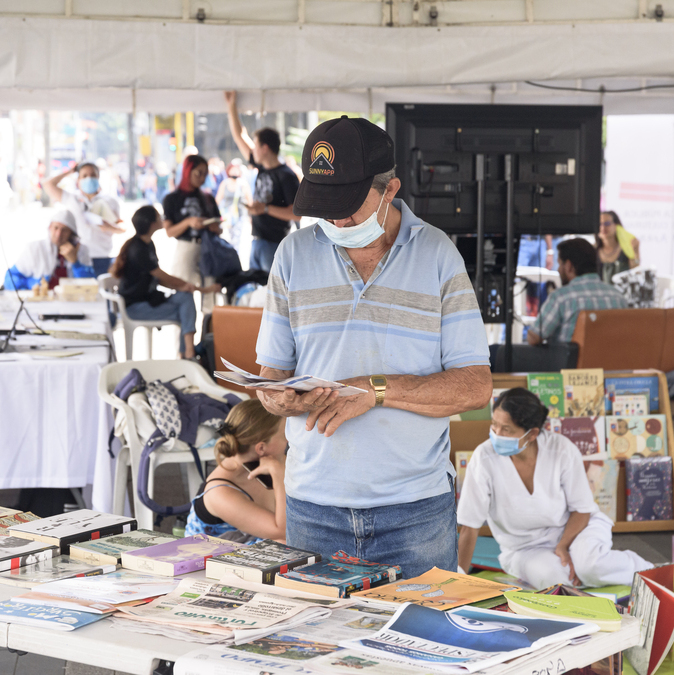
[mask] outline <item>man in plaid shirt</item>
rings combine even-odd
[[[537,319],[527,332],[528,343],[536,346],[544,340],[563,342],[570,342],[574,331],[578,315],[581,310],[621,309],[629,307],[626,298],[612,286],[602,281],[597,274],[596,250],[587,240],[580,238],[562,241],[558,246],[558,269],[563,287],[555,290],[542,306]]]

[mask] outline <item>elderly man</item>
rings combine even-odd
[[[286,467],[288,544],[329,555],[340,549],[369,560],[401,565],[406,579],[435,566],[454,571],[457,565],[455,499],[450,472],[448,418],[452,414],[485,406],[492,391],[486,335],[471,283],[455,246],[444,233],[417,218],[402,201],[394,198],[401,184],[394,174],[393,142],[387,133],[366,120],[343,117],[320,124],[309,136],[301,159],[304,176],[294,204],[294,214],[319,217],[317,225],[291,233],[280,245],[273,264],[257,350],[262,375],[274,379],[307,374],[343,382],[366,390],[363,394],[342,397],[326,388],[298,395],[294,390],[257,395],[269,411],[288,418],[286,432],[290,447]]]
[[[44,278],[49,284],[49,288],[54,288],[62,277],[74,277],[79,278],[95,276],[88,250],[78,240],[75,219],[69,210],[60,210],[52,217],[46,238],[31,242],[27,245],[14,266],[7,271],[4,282],[5,289],[15,289],[20,290],[31,289]]]

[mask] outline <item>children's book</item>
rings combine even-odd
[[[64,631],[71,631],[104,618],[104,615],[87,612],[71,610],[47,605],[36,605],[6,601],[0,603],[0,621],[10,623]]]
[[[352,592],[370,588],[395,581],[401,577],[401,566],[376,563],[350,556],[345,551],[339,551],[326,560],[292,570],[282,574],[277,574],[275,578],[275,586],[306,591],[331,597],[346,597]]]
[[[626,460],[626,521],[670,520],[674,517],[672,501],[672,457],[662,457],[640,458],[633,457]]]
[[[604,375],[603,369],[562,369],[561,373],[563,378],[564,396],[564,417],[590,417],[603,416],[605,412]]]
[[[657,375],[638,375],[626,377],[605,377],[606,407],[606,415],[613,415],[617,414],[613,409],[613,405],[616,395],[647,395],[649,408],[648,413],[652,414],[656,414],[660,412],[659,389],[659,381]]]
[[[33,541],[29,539],[25,539],[12,535],[2,534],[0,537],[0,571],[4,571],[14,569],[58,556],[60,552],[58,546]]]
[[[141,549],[163,543],[174,541],[179,538],[169,534],[156,532],[149,530],[140,529],[123,534],[106,537],[86,542],[80,542],[71,545],[69,554],[72,558],[92,564],[121,564],[121,556],[123,552]]]
[[[460,498],[461,491],[465,477],[467,468],[474,451],[456,451],[455,456],[456,482],[456,500]]]
[[[422,606],[445,610],[486,599],[502,596],[506,590],[520,590],[516,586],[500,584],[476,577],[447,571],[435,567],[420,576],[352,593],[351,597],[365,603],[396,608],[407,601]]]
[[[99,539],[104,536],[129,532],[137,528],[136,520],[128,517],[101,513],[86,509],[82,509],[10,527],[9,531],[21,537],[28,538],[47,543],[58,545],[63,553],[69,553],[69,544],[94,539]]]
[[[649,414],[648,393],[642,395],[632,394],[627,395],[617,394],[614,399],[612,409],[613,415],[618,416],[645,416]]]
[[[613,602],[606,598],[557,595],[511,591],[504,592],[509,607],[514,613],[528,616],[546,618],[560,618],[565,617],[578,620],[591,622],[599,626],[600,630],[610,632],[619,630],[621,626],[621,618]]]
[[[125,551],[121,553],[123,567],[142,572],[148,572],[165,576],[174,576],[204,569],[207,558],[231,552],[240,549],[242,545],[202,534],[195,535],[132,551]]]
[[[68,555],[61,555],[53,558],[0,573],[0,583],[30,588],[40,584],[75,577],[83,577],[104,574],[115,571],[116,565],[102,565],[94,566],[78,561],[73,561]]]
[[[666,454],[667,442],[665,415],[651,415],[646,417],[629,417],[607,416],[606,420],[608,453],[612,459],[624,460],[633,456],[644,457],[662,456]]]
[[[608,460],[585,460],[584,464],[589,483],[595,502],[603,513],[615,523],[617,519],[617,500],[619,469],[619,462],[615,460],[606,459]]]
[[[545,423],[544,428],[555,433],[559,433],[569,439],[580,451],[584,459],[592,457],[597,459],[608,458],[606,450],[606,429],[605,416],[595,417],[569,417],[549,418]]]
[[[283,573],[304,565],[311,565],[322,560],[321,554],[305,551],[269,540],[264,540],[253,545],[242,547],[236,550],[209,558],[206,562],[206,577],[219,580],[226,574],[232,574],[245,580],[268,584],[274,584],[274,578],[277,573]]]
[[[530,391],[535,394],[548,409],[548,418],[558,418],[564,416],[564,393],[563,378],[561,373],[529,373],[527,376],[527,386]]]
[[[0,520],[0,528],[4,530],[8,529],[16,525],[19,525],[40,519],[40,517],[30,512],[17,512],[17,513],[5,515]]]

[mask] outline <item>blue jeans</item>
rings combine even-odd
[[[405,579],[415,577],[436,566],[444,570],[457,571],[457,538],[455,496],[453,491],[441,495],[409,503],[364,509],[354,509],[319,505],[286,497],[287,544],[304,550],[318,552],[326,559],[339,550],[366,560],[400,565]]]
[[[251,245],[250,260],[249,265],[250,269],[257,269],[269,272],[273,263],[274,255],[280,243],[273,242],[258,238],[254,238]]]
[[[184,335],[188,333],[194,333],[196,329],[196,310],[193,295],[189,293],[177,291],[161,304],[154,307],[145,301],[135,303],[127,307],[127,313],[131,319],[138,320],[171,320],[180,322],[180,345],[179,349],[181,354],[185,353]]]

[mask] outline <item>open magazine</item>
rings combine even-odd
[[[215,371],[214,375],[218,378],[242,386],[254,388],[281,391],[290,388],[298,392],[307,392],[317,388],[325,388],[338,391],[340,396],[346,396],[367,393],[364,389],[326,380],[308,375],[293,377],[278,381],[255,375],[239,368],[221,357],[221,360],[228,371]]]

